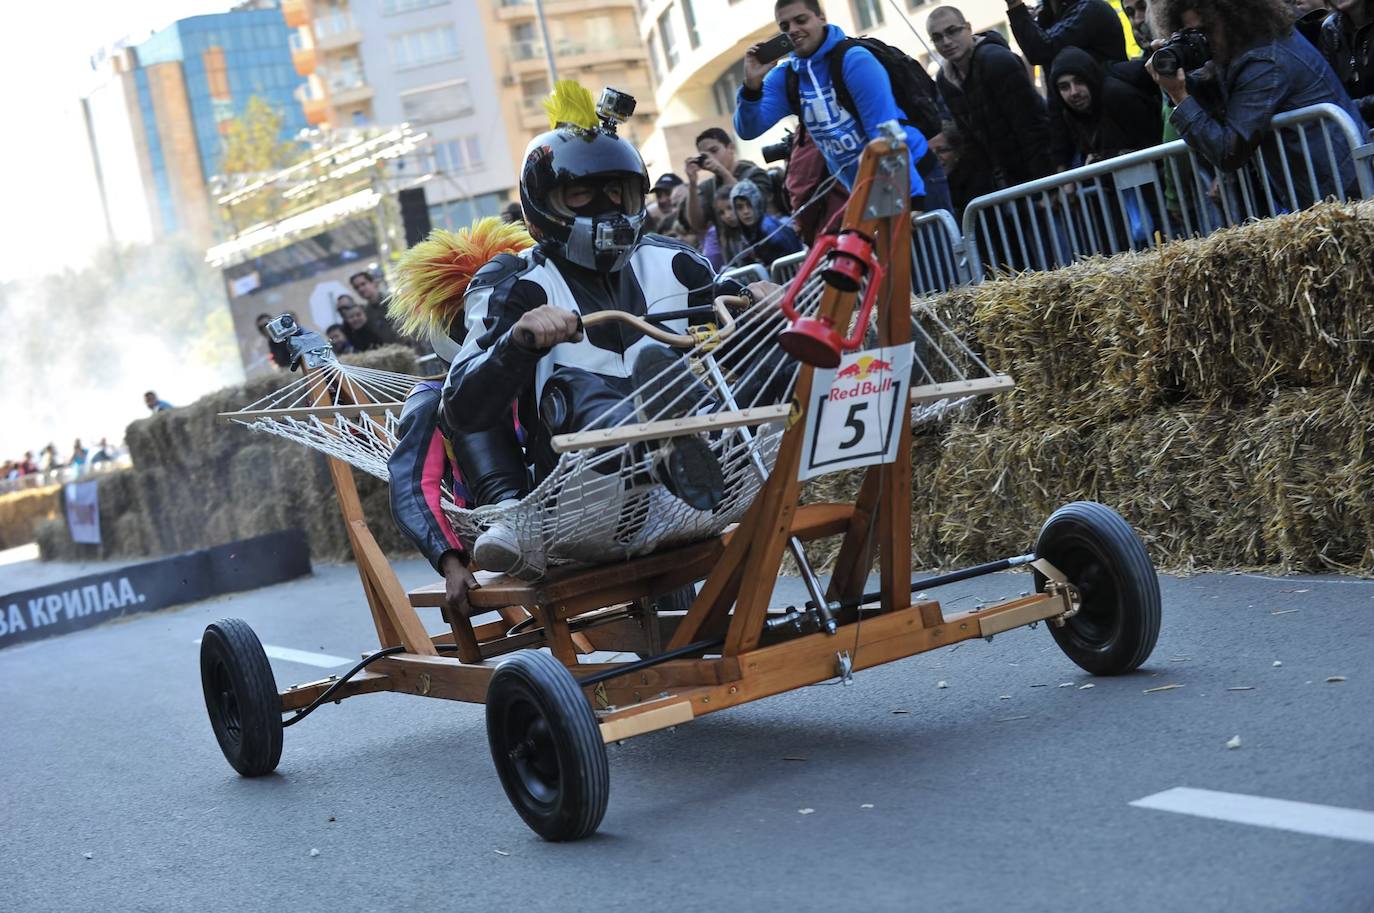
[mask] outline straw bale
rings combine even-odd
[[[1157,565],[1183,571],[1263,566],[1272,559],[1263,539],[1264,510],[1255,487],[1253,453],[1235,435],[1246,414],[1214,407],[1198,410],[1165,410],[1112,424],[1096,435],[1089,454],[1095,465],[1096,497],[1122,514],[1141,537]]]
[[[1369,485],[1374,476],[1374,398],[1350,396],[1342,389],[1296,390],[1282,392],[1262,411],[1242,421],[1237,435],[1254,458],[1256,491],[1264,506],[1263,536],[1276,564],[1283,570],[1335,570],[1368,574],[1374,572],[1374,510],[1369,501]]]
[[[1263,400],[1277,389],[1296,386],[1337,386],[1369,391],[1374,360],[1374,307],[1364,290],[1374,286],[1374,205],[1329,203],[1299,213],[1239,226],[1203,238],[1171,242],[1158,250],[1089,259],[1052,272],[1026,274],[957,291],[945,297],[943,307],[972,312],[971,339],[994,368],[1016,376],[1021,388],[998,398],[1004,424],[1023,426],[1044,422],[1089,427],[1180,403],[1224,405]]]
[[[41,521],[59,517],[61,510],[61,485],[11,492],[0,496],[0,549],[12,548],[34,541],[35,528]]]

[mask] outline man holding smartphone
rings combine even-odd
[[[852,189],[861,154],[867,142],[879,136],[879,125],[889,121],[906,121],[907,117],[895,99],[889,73],[868,48],[848,39],[839,27],[828,24],[818,0],[776,0],[775,17],[779,32],[787,35],[793,46],[791,59],[780,64],[768,58],[770,49],[758,44],[750,48],[744,59],[744,83],[739,89],[734,123],[737,134],[746,139],[756,138],[788,114],[798,116],[825,159],[828,169],[847,188]],[[924,135],[909,123],[905,127],[910,158],[910,182],[913,212],[950,207],[947,180]],[[843,104],[835,86],[836,64],[848,98]]]
[[[697,233],[704,233],[715,221],[714,198],[718,188],[727,188],[742,180],[750,180],[758,187],[766,200],[772,198],[773,182],[767,171],[750,161],[737,159],[734,141],[727,132],[717,126],[705,130],[696,137],[697,155],[686,159],[685,169],[690,190],[685,211],[687,224]],[[703,172],[710,176],[703,177]]]

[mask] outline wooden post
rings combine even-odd
[[[345,523],[350,544],[382,648],[401,645],[412,654],[437,655],[437,651],[391,566],[368,528],[350,466],[334,457],[326,457]],[[314,398],[314,406],[326,405],[330,391],[328,382],[314,369],[304,368],[306,375],[318,383]],[[358,405],[370,404],[370,400],[353,384],[342,378],[340,393]]]
[[[911,431],[908,404],[902,403],[899,410],[899,438],[896,461],[876,467],[881,482],[876,529],[880,556],[881,609],[888,612],[911,605]],[[883,221],[877,235],[879,256],[886,254],[888,263],[881,303],[882,309],[878,325],[880,346],[897,346],[911,344],[911,263],[912,251],[908,175],[902,174],[896,184],[906,189],[899,213]]]
[[[800,495],[799,470],[805,427],[800,421],[784,433],[770,478],[756,497],[754,508],[758,512],[750,540],[734,614],[725,639],[724,656],[734,656],[757,647]],[[857,229],[866,235],[891,242],[891,233],[882,233],[878,220],[865,216],[879,161],[892,150],[885,140],[875,140],[866,149],[853,184],[858,190],[851,194],[844,216],[843,227]],[[848,328],[856,296],[828,286],[823,292],[818,312],[839,328]],[[793,396],[803,409],[809,400],[814,376],[813,366],[801,364]],[[909,306],[902,307],[903,319],[909,320]],[[902,256],[909,259],[909,244]]]

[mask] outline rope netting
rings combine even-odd
[[[718,534],[741,518],[769,475],[788,421],[799,364],[779,347],[778,335],[791,324],[778,306],[784,288],[738,312],[732,332],[724,336],[708,326],[692,347],[647,360],[654,368],[634,371],[634,389],[581,430],[549,474],[515,505],[458,508],[446,489],[440,502],[459,537],[469,544],[495,523],[509,528],[534,567],[573,562],[595,563],[621,560]],[[235,422],[310,446],[386,481],[403,400],[420,378],[338,363],[328,353],[309,375],[229,416]],[[941,385],[995,376],[928,303],[913,304],[914,362],[912,388],[942,391]],[[711,510],[695,509],[664,487],[664,462],[687,433],[678,427],[712,415],[733,426],[691,431],[706,444],[724,479],[723,496]],[[913,405],[912,421],[936,421],[972,397],[952,395]],[[801,316],[816,315],[825,286],[818,274],[805,279],[793,306]],[[746,420],[738,415],[743,410],[757,410]],[[374,405],[353,406],[361,397]],[[599,436],[613,439],[602,446]]]

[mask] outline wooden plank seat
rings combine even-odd
[[[618,563],[554,569],[542,581],[526,582],[500,574],[469,593],[473,608],[484,612],[514,606],[543,608],[563,620],[616,604],[657,595],[704,578],[719,558],[732,532],[728,531],[720,537]],[[854,505],[821,503],[799,507],[792,524],[792,534],[805,541],[845,533]],[[442,607],[445,587],[441,580],[408,591],[410,602],[414,607]]]

